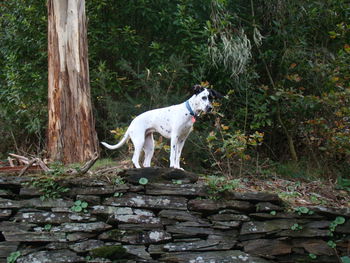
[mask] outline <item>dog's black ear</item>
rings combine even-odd
[[[197,95],[198,94],[202,92],[205,88],[198,84],[197,84],[193,86],[193,93]]]
[[[223,97],[224,97],[221,93],[213,89],[209,89],[210,95],[211,96],[215,99],[219,99]]]

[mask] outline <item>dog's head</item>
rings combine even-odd
[[[194,102],[196,109],[202,111],[206,112],[210,112],[213,108],[212,103],[213,100],[218,99],[223,97],[223,95],[213,89],[202,87],[204,86],[199,85],[195,85],[193,88],[194,96],[195,94]]]

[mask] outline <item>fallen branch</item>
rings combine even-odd
[[[35,159],[33,159],[29,161],[27,165],[26,163],[26,165],[20,172],[18,176],[22,176],[29,168],[30,167],[38,160]]]
[[[10,165],[10,167],[14,167],[14,165],[13,160],[15,160],[10,157],[8,157],[8,161]]]
[[[95,163],[99,157],[99,154],[96,152],[95,151],[93,158],[87,162],[82,167],[80,170],[79,174],[85,174]]]
[[[30,161],[28,158],[23,156],[11,153],[9,153],[9,157],[10,156],[16,159],[21,163],[28,164]]]
[[[52,170],[46,165],[44,161],[39,158],[28,159],[26,157],[11,153],[10,156],[16,159],[21,162],[25,163],[25,167],[20,171],[19,176],[21,176],[25,173],[26,173],[28,169],[32,166],[36,164],[38,166],[45,172],[51,172]],[[87,161],[81,168],[77,169],[72,169],[72,168],[65,170],[65,174],[66,173],[70,175],[82,175],[88,172],[88,171],[95,163],[99,157],[99,153],[95,152],[91,160]]]
[[[91,160],[87,161],[80,169],[70,169],[67,171],[65,171],[71,175],[82,175],[88,172],[88,171],[95,163],[99,157],[99,155],[96,151],[94,154],[94,155]]]
[[[51,170],[41,159],[37,158],[35,158],[35,159],[37,163],[41,168],[43,170],[46,172],[50,172]]]

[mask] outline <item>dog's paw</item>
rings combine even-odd
[[[183,168],[179,167],[172,166],[174,167],[169,167],[171,168],[178,169],[184,171],[185,171]]]

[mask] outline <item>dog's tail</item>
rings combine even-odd
[[[115,145],[111,145],[105,142],[101,142],[102,146],[103,145],[107,148],[111,150],[117,149],[124,145],[127,140],[129,137],[129,130],[127,130],[122,139],[119,143]]]

